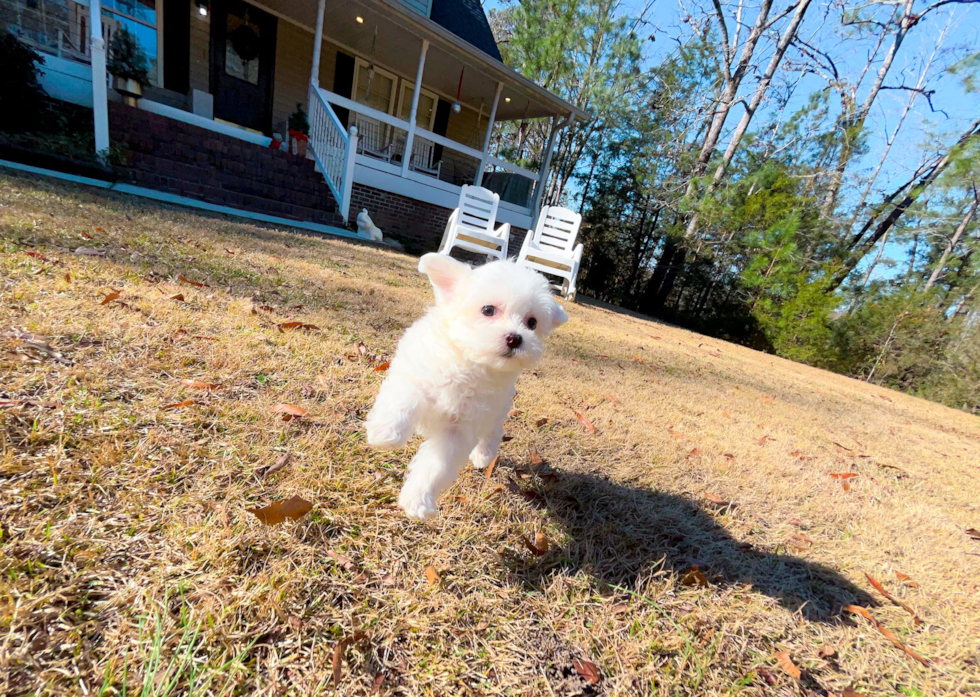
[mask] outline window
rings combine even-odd
[[[355,81],[353,93],[355,101],[388,114],[392,113],[394,104],[396,76],[376,66],[372,70],[368,63],[358,58],[356,62],[355,73]]]
[[[148,58],[150,81],[153,85],[159,85],[157,21],[156,0],[102,0],[103,30],[108,45],[113,33],[123,27],[133,34]],[[88,7],[81,7],[81,12],[87,15]]]
[[[416,126],[429,131],[433,130],[438,100],[438,96],[424,89],[420,90],[418,109],[416,115]],[[403,80],[400,93],[398,117],[407,122],[410,117],[414,84]]]

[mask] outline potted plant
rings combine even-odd
[[[309,128],[309,124],[306,112],[302,108],[301,104],[297,102],[296,111],[291,114],[288,119],[288,133],[290,144],[289,151],[304,158],[306,156]]]
[[[113,76],[113,87],[123,98],[124,103],[130,106],[136,106],[138,99],[142,97],[142,87],[148,83],[149,75],[148,61],[145,53],[138,43],[135,35],[122,26],[112,36],[110,43],[107,69]]]

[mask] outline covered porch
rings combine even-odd
[[[370,201],[376,191],[447,210],[455,208],[461,185],[479,184],[501,195],[500,220],[525,229],[532,225],[549,172],[550,155],[557,132],[587,115],[502,64],[494,44],[475,45],[450,30],[457,17],[434,21],[440,0],[428,0],[431,17],[398,0],[105,0],[49,0],[48,6],[65,6],[61,21],[22,33],[46,54],[46,72],[70,77],[74,86],[88,77],[87,105],[94,109],[97,151],[110,146],[107,102],[117,96],[106,88],[106,41],[119,26],[136,27],[151,64],[150,83],[138,108],[264,147],[274,134],[286,135],[289,116],[302,104],[310,121],[308,157],[315,160],[346,221],[358,213],[351,205]],[[503,121],[550,118],[551,136],[543,162],[509,161],[498,154],[493,135]],[[23,5],[26,0],[0,0],[3,5]]]

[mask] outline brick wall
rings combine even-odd
[[[140,186],[231,207],[292,219],[340,226],[344,224],[336,209],[336,203],[322,175],[316,172],[312,161],[137,109],[118,103],[109,103],[110,129],[113,142],[124,145],[125,162],[116,168],[121,180]]]
[[[417,255],[437,251],[447,222],[452,211],[442,207],[355,183],[352,191],[350,215],[352,219],[365,207],[375,224],[383,231],[384,235],[400,242],[409,253]],[[509,243],[509,256],[516,256],[527,233],[525,229],[512,227]]]

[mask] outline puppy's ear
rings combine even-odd
[[[437,305],[443,305],[452,301],[465,284],[472,270],[469,266],[446,255],[435,253],[428,253],[421,257],[419,264],[419,271],[427,275],[433,286]]]
[[[552,315],[552,325],[554,329],[568,321],[568,317],[562,306],[552,299],[551,317]]]

